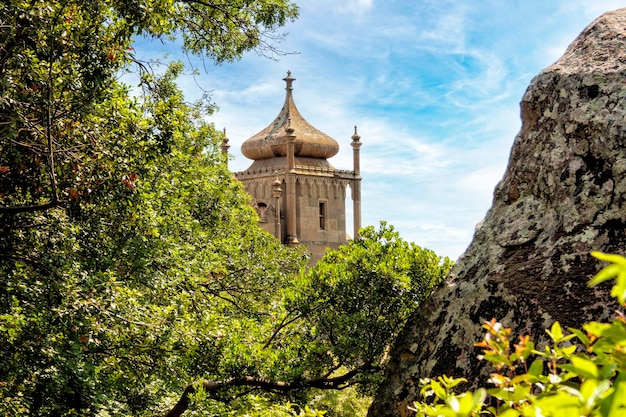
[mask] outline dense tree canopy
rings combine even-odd
[[[311,389],[336,389],[358,384],[366,391],[375,384],[389,343],[408,313],[446,273],[450,262],[400,239],[392,227],[365,228],[362,239],[328,255],[310,271],[303,251],[287,249],[256,226],[256,217],[240,184],[234,180],[219,149],[221,134],[205,121],[206,105],[186,103],[175,82],[183,67],[175,62],[157,76],[134,58],[133,36],[182,37],[186,51],[220,61],[236,59],[249,48],[272,53],[274,31],[297,14],[297,7],[287,0],[125,1],[88,0],[59,2],[9,0],[0,4],[0,310],[0,415],[142,415],[196,413],[227,415],[239,409],[272,409],[276,416],[300,412],[286,401],[303,405],[312,401]],[[138,71],[141,93],[134,94],[116,78],[122,69]]]
[[[313,267],[292,276],[277,293],[279,298],[271,305],[272,313],[267,321],[257,321],[254,325],[259,332],[256,340],[250,338],[254,328],[245,329],[249,337],[240,339],[241,343],[234,347],[236,354],[231,361],[238,369],[226,379],[202,379],[187,387],[187,393],[195,393],[199,387],[209,398],[218,399],[226,392],[232,398],[258,388],[270,393],[298,395],[306,401],[306,391],[312,390],[344,389],[355,385],[362,394],[377,388],[389,346],[410,314],[444,278],[452,264],[448,258],[442,259],[433,252],[402,240],[393,227],[382,222],[378,230],[371,226],[360,230],[360,240],[354,240],[334,251],[330,251]],[[185,394],[170,416],[176,416],[187,408],[189,403]]]
[[[138,105],[124,97],[124,87],[101,110],[91,112],[89,118],[112,137],[106,150],[90,157],[95,176],[102,175],[102,184],[96,183],[87,195],[45,210],[2,214],[1,266],[3,282],[0,299],[2,313],[1,330],[9,336],[0,343],[3,354],[0,363],[3,397],[13,413],[62,414],[73,409],[88,415],[101,408],[117,413],[136,413],[150,408],[156,396],[152,389],[164,392],[189,379],[189,372],[207,373],[229,366],[230,360],[215,360],[237,342],[233,326],[251,327],[266,314],[262,309],[287,278],[301,268],[304,256],[288,251],[254,226],[256,216],[246,205],[246,198],[221,159],[215,131],[193,118],[194,110],[184,104],[172,83],[175,68],[153,84],[156,93]],[[167,152],[159,150],[159,143],[147,141],[144,134],[154,128],[154,119],[144,116],[162,107],[173,108],[167,116],[172,132]]]
[[[218,62],[239,58],[245,50],[253,48],[271,52],[274,44],[268,43],[274,31],[288,20],[297,17],[297,7],[286,0],[135,1],[81,0],[60,2],[36,0],[31,1],[9,0],[0,4],[0,137],[4,138],[0,146],[3,204],[0,210],[5,213],[32,209],[37,207],[48,208],[94,193],[107,179],[106,169],[91,160],[109,151],[116,136],[128,134],[120,130],[104,133],[113,115],[104,113],[105,120],[93,119],[120,92],[112,86],[116,74],[134,61],[140,68],[142,64],[134,60],[133,37],[140,36],[164,37],[182,35],[186,51],[206,56]],[[144,141],[163,151],[170,145],[174,128],[167,117],[172,108],[162,105],[151,110],[152,127],[143,131],[137,126],[127,126],[143,136]]]
[[[318,362],[321,370],[336,367],[360,371],[358,377],[351,379],[350,383],[377,379],[385,361],[388,346],[417,305],[427,297],[437,285],[443,281],[452,264],[448,258],[442,259],[432,251],[403,240],[391,225],[381,222],[379,229],[369,226],[359,231],[360,239],[354,240],[334,251],[330,251],[310,270],[302,274],[290,303],[305,318],[312,337],[319,345],[314,357],[306,358],[308,366]],[[375,387],[375,384],[364,384],[362,388]]]

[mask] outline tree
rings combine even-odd
[[[153,84],[154,93],[138,104],[123,97],[124,89],[120,86],[113,99],[89,117],[118,143],[92,161],[103,168],[103,187],[68,205],[29,212],[3,214],[1,316],[0,329],[7,338],[1,341],[0,388],[8,414],[59,415],[72,412],[88,415],[102,409],[117,415],[159,409],[166,394],[179,393],[194,375],[212,373],[221,354],[238,342],[235,335],[226,331],[224,325],[250,327],[268,314],[263,311],[285,280],[303,266],[304,258],[299,252],[292,253],[255,227],[255,217],[239,184],[232,178],[219,151],[219,136],[211,126],[203,124],[193,108],[187,107],[173,84],[176,66]],[[144,134],[153,130],[157,121],[147,116],[165,107],[172,108],[166,117],[172,133],[168,152],[155,150]]]
[[[238,348],[232,366],[241,367],[227,379],[203,379],[189,385],[178,403],[167,416],[172,417],[181,415],[191,403],[190,397],[200,391],[202,398],[219,399],[226,394],[231,398],[236,398],[252,389],[283,395],[299,396],[301,402],[307,402],[307,393],[313,390],[339,390],[355,386],[363,393],[369,394],[377,388],[386,359],[387,350],[409,315],[446,276],[452,264],[448,258],[441,258],[432,251],[402,240],[393,227],[382,221],[378,230],[371,226],[361,229],[358,240],[354,240],[334,251],[328,250],[325,256],[311,269],[303,271],[285,284],[281,292],[282,303],[275,305],[269,328],[256,323],[257,328],[263,329],[256,341],[250,338]]]
[[[394,229],[385,222],[381,222],[378,231],[371,225],[359,231],[360,239],[351,241],[336,251],[329,251],[317,265],[304,275],[291,302],[294,308],[305,318],[312,337],[320,344],[313,356],[305,358],[308,363],[319,363],[320,369],[347,369],[353,372],[360,370],[358,378],[351,379],[350,383],[367,382],[378,379],[380,371],[385,362],[388,347],[406,321],[409,315],[444,279],[453,263],[447,258],[442,259],[432,251],[404,241]],[[375,389],[376,384],[363,384],[366,390]]]
[[[185,344],[190,335],[177,335],[178,313],[195,300],[184,289],[191,277],[208,280],[196,295],[223,300],[214,308],[236,310],[232,300],[263,302],[254,292],[280,286],[280,280],[299,268],[301,255],[287,255],[284,249],[251,227],[255,215],[247,208],[245,196],[222,163],[216,143],[221,136],[201,119],[201,108],[185,104],[172,82],[179,67],[157,80],[133,57],[132,38],[143,35],[161,37],[184,33],[186,50],[220,61],[238,58],[246,49],[271,47],[266,36],[298,13],[290,1],[114,2],[90,1],[40,2],[6,1],[0,5],[0,253],[0,351],[1,408],[8,414],[58,415],[73,412],[90,415],[97,408],[130,412],[147,408],[157,395],[148,391],[158,383],[158,375],[172,373],[167,382],[177,381],[174,359],[183,361],[186,355],[172,355],[182,348],[211,350],[209,346],[198,347],[213,335]],[[119,70],[139,68],[145,97],[131,98],[127,87],[115,81]],[[260,256],[259,245],[276,256]]]
[[[234,60],[251,48],[270,53],[278,51],[272,40],[278,27],[297,16],[297,7],[288,0],[237,0],[182,1],[160,0],[135,2],[78,0],[59,2],[9,0],[0,4],[0,138],[0,173],[1,213],[41,210],[68,204],[72,200],[84,198],[105,183],[103,168],[92,163],[92,158],[107,152],[113,145],[104,138],[101,126],[89,123],[91,114],[111,99],[111,87],[117,73],[134,62],[143,73],[147,67],[134,59],[133,38],[139,36],[166,38],[182,35],[184,51],[201,55],[219,62]],[[155,149],[167,150],[172,133],[162,112],[170,109],[155,109],[153,130],[146,132],[146,139],[156,145]]]

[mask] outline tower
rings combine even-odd
[[[286,79],[286,95],[283,107],[272,123],[243,143],[241,148],[243,155],[254,161],[248,169],[234,174],[252,197],[252,203],[259,216],[259,225],[282,242],[292,247],[301,244],[306,245],[311,255],[311,264],[323,256],[326,248],[336,248],[347,241],[345,199],[349,186],[353,202],[354,236],[358,234],[361,216],[360,173],[360,137],[355,129],[352,139],[354,166],[352,171],[335,169],[327,160],[339,152],[339,145],[335,140],[309,124],[298,111],[293,98],[293,78],[288,71]],[[225,141],[222,151],[227,152],[228,147]]]

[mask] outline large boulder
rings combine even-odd
[[[521,102],[522,127],[514,142],[505,176],[496,188],[492,207],[477,230],[472,243],[453,269],[446,286],[441,288],[414,314],[393,348],[387,376],[369,411],[370,416],[410,416],[407,406],[417,399],[420,378],[445,374],[469,379],[468,389],[485,384],[490,368],[476,358],[480,351],[473,345],[482,338],[481,323],[494,317],[519,334],[530,334],[541,343],[546,338],[544,329],[557,320],[565,327],[578,326],[592,319],[601,320],[612,316],[615,306],[608,295],[609,284],[591,290],[586,284],[601,266],[588,253],[593,250],[624,254],[626,246],[626,8],[603,15],[586,28],[567,50],[564,56],[533,79]]]

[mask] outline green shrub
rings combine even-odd
[[[483,349],[482,359],[490,362],[495,370],[490,376],[491,388],[481,388],[473,392],[455,393],[454,388],[467,380],[445,376],[421,380],[421,394],[426,400],[414,403],[414,411],[420,416],[448,416],[461,417],[478,415],[508,417],[569,417],[590,416],[613,417],[626,416],[626,318],[622,312],[618,312],[612,323],[589,322],[580,329],[569,328],[569,333],[565,333],[557,321],[547,331],[552,343],[543,349],[536,349],[529,336],[521,336],[517,343],[511,342],[511,329],[504,327],[494,319],[482,325],[486,332],[484,339],[475,345]],[[615,277],[616,281],[610,294],[617,299],[622,307],[626,307],[626,257],[595,252],[593,256],[610,264],[604,268],[589,282],[590,287]]]

